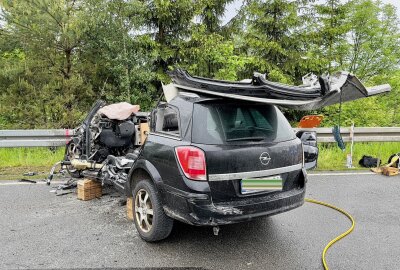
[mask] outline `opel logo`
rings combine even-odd
[[[262,165],[268,165],[271,159],[269,154],[267,153],[269,152],[264,152],[260,155],[259,159]]]

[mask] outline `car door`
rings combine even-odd
[[[153,165],[157,170],[165,184],[175,186],[177,181],[175,180],[179,178],[179,170],[177,166],[174,149],[177,146],[181,145],[182,140],[181,135],[179,112],[178,108],[168,104],[161,104],[151,113],[150,132],[147,137],[145,146],[143,152],[143,157]]]

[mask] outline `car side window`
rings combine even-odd
[[[179,136],[180,134],[179,115],[177,109],[174,108],[170,106],[165,106],[167,107],[160,107],[157,109],[155,123],[155,132],[166,133],[175,136]]]

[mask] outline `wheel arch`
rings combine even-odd
[[[148,179],[152,181],[154,185],[158,187],[162,182],[161,176],[160,175],[158,171],[152,163],[147,160],[141,159],[136,162],[129,172],[128,179],[129,179],[126,183],[125,192],[126,190],[126,194],[127,198],[132,196],[132,191],[135,185],[135,182],[139,180],[144,178]]]

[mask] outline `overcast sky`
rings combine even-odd
[[[227,10],[225,16],[224,21],[227,22],[233,17],[237,14],[237,11],[240,7],[242,3],[242,0],[235,0],[235,1],[227,6]],[[397,13],[399,18],[400,16],[400,0],[380,0],[384,3],[386,3],[394,5],[397,9]],[[321,2],[322,3],[326,1],[322,0],[317,0],[317,2]]]

